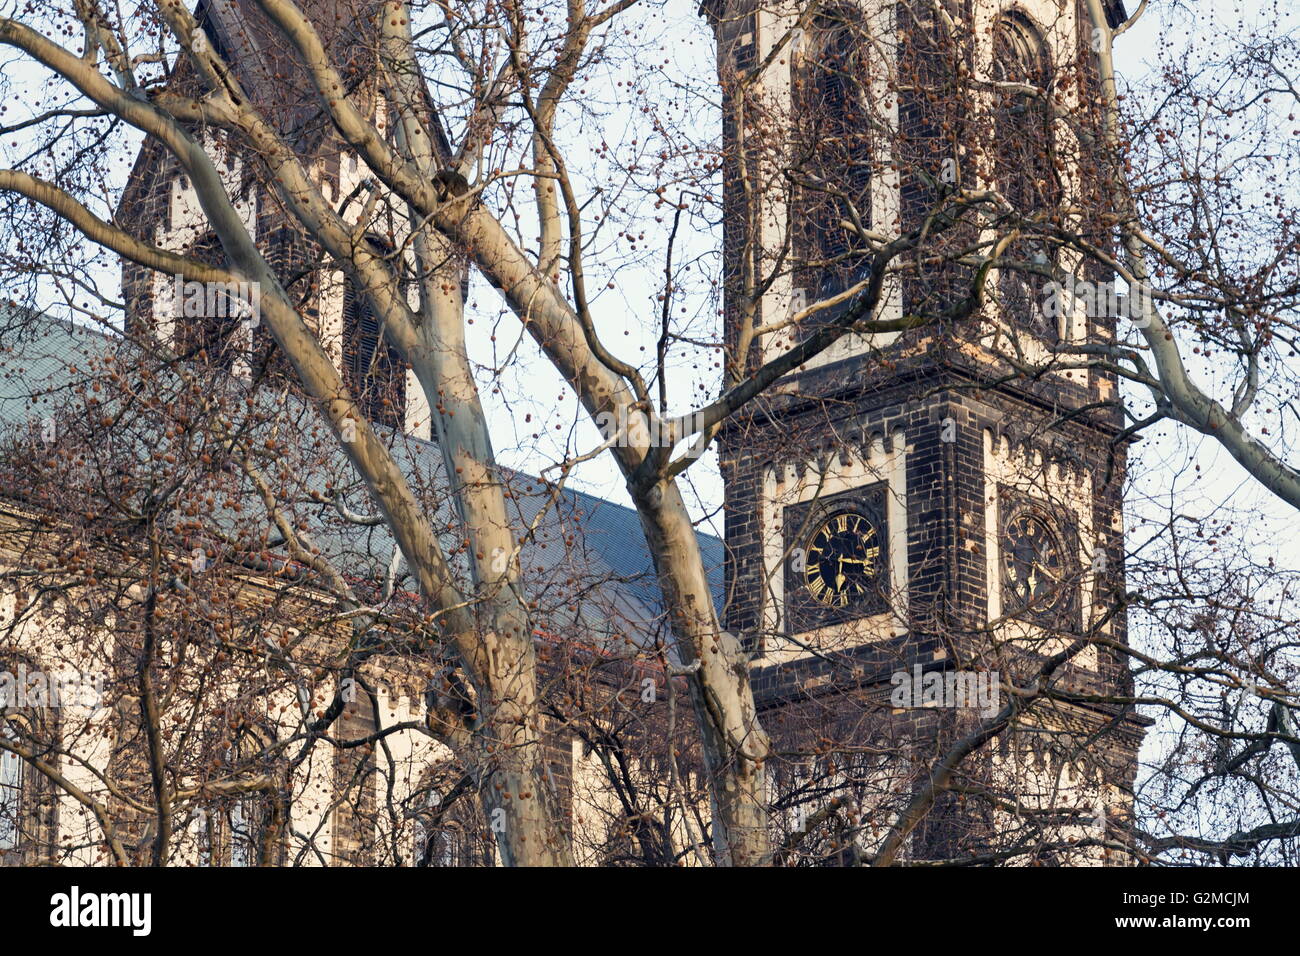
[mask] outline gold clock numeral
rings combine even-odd
[[[1004,579],[1011,592],[1019,600],[1029,603],[1058,600],[1056,592],[1064,580],[1065,563],[1060,539],[1050,519],[1032,514],[1018,514],[1008,522],[1003,547]]]
[[[830,516],[823,521],[809,540],[808,553],[811,559],[804,575],[804,584],[813,598],[827,607],[845,608],[859,597],[872,591],[865,578],[875,575],[881,559],[882,545],[869,546],[870,542],[878,538],[876,525],[862,514],[847,511]]]

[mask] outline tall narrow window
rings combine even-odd
[[[259,247],[267,263],[272,269],[293,306],[309,327],[315,330],[319,328],[319,264],[324,255],[323,251],[300,231],[287,225],[273,230],[259,241]],[[255,380],[267,376],[292,383],[297,381],[292,367],[270,333],[267,324],[260,321],[253,326],[250,345],[250,367]]]
[[[1042,95],[1023,90],[1001,89],[995,95],[994,132],[997,164],[996,179],[1003,194],[1021,213],[1031,213],[1053,208],[1060,201],[1060,190],[1053,164],[1053,116],[1047,97],[1051,91],[1052,71],[1045,44],[1036,28],[1025,17],[1012,13],[1000,19],[994,34],[993,79],[998,82],[1018,85],[1040,91]]]
[[[4,749],[0,754],[0,853],[17,849],[21,840],[24,805],[24,764],[22,758]],[[7,724],[0,731],[6,740],[17,743],[18,737]]]
[[[994,181],[1021,221],[1021,230],[1032,233],[1010,245],[1003,257],[1048,268],[1055,260],[1055,245],[1033,236],[1034,222],[1047,222],[1060,205],[1062,192],[1054,164],[1054,119],[1048,98],[1052,83],[1051,61],[1041,35],[1029,20],[1016,13],[1004,15],[994,31],[993,80],[1041,91],[1041,96],[1027,90],[1005,88],[995,92],[993,109]],[[1059,326],[1043,316],[1040,291],[1049,278],[1025,270],[1003,269],[999,278],[999,294],[1005,314],[1012,322],[1054,342],[1059,336]]]
[[[250,867],[256,865],[258,858],[258,828],[256,824],[260,809],[254,801],[236,800],[229,805],[227,819],[230,837],[230,867]]]
[[[231,867],[252,867],[260,865],[264,846],[270,833],[271,818],[268,798],[263,792],[251,791],[243,794],[224,798],[206,808],[209,818],[209,858],[216,857],[219,845],[222,862]],[[224,753],[225,770],[233,777],[237,778],[266,771],[264,746],[255,733],[244,730]]]
[[[380,319],[369,300],[353,280],[348,280],[344,297],[344,373],[346,382],[357,398],[362,409],[372,421],[398,429],[404,427],[406,400],[406,366],[397,350],[390,344]],[[372,251],[381,256],[391,257],[394,249],[388,244],[371,238]]]
[[[975,280],[972,267],[960,261],[977,242],[978,227],[969,212],[961,213],[945,196],[969,182],[970,151],[977,141],[971,132],[969,73],[971,54],[969,13],[955,0],[903,0],[895,5],[898,121],[897,134],[891,144],[890,157],[899,175],[899,231],[907,235],[928,226],[926,237],[918,250],[906,256],[902,284],[904,312],[938,318],[948,315],[970,296]],[[949,214],[931,219],[939,209]]]
[[[174,348],[184,359],[227,369],[232,368],[238,346],[242,307],[236,290],[221,283],[186,282],[184,288],[176,291],[176,304]],[[196,242],[186,253],[187,257],[214,266],[225,266],[226,259],[220,242],[216,234],[208,234]]]
[[[818,17],[798,50],[799,64],[793,75],[792,101],[796,141],[792,145],[792,174],[797,186],[792,225],[798,257],[806,264],[795,282],[819,298],[839,292],[861,279],[868,261],[866,245],[855,227],[872,228],[871,173],[873,164],[869,79],[859,19],[852,11],[832,10]]]
[[[200,867],[213,867],[213,850],[215,844],[213,830],[214,824],[211,812],[206,808],[198,811],[195,817],[192,829],[196,847],[196,865]]]

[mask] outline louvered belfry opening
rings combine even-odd
[[[230,290],[215,284],[197,287],[191,282],[178,298],[182,307],[174,317],[175,329],[173,347],[182,359],[228,370],[232,368],[239,352],[241,319],[240,304]],[[227,261],[219,239],[214,233],[208,233],[195,242],[185,254],[189,258],[213,266],[224,267]]]
[[[404,428],[406,401],[406,364],[390,342],[382,327],[383,323],[365,294],[353,279],[349,278],[344,292],[343,343],[344,374],[346,383],[370,421],[397,429]],[[394,250],[390,243],[370,236],[371,251],[393,262]]]
[[[970,114],[971,92],[963,77],[970,74],[972,45],[960,33],[967,21],[960,5],[950,0],[909,0],[896,5],[898,132],[894,148],[900,178],[901,230],[904,234],[921,229],[932,212],[942,207],[946,193],[974,185],[974,160],[968,148],[974,138]],[[934,319],[958,309],[971,293],[974,269],[956,261],[977,242],[976,226],[970,221],[947,222],[933,221],[922,252],[904,257],[912,264],[902,283],[904,313]]]
[[[1048,98],[1052,90],[1052,69],[1047,47],[1036,27],[1022,15],[1012,12],[1002,15],[994,32],[993,80],[1041,89],[1043,96],[1008,89],[995,94],[992,128],[994,176],[998,189],[1019,217],[1049,225],[1052,213],[1059,208],[1063,192],[1054,162],[1053,114]],[[998,291],[1004,314],[1013,323],[1051,342],[1059,339],[1060,331],[1056,321],[1045,317],[1040,305],[1049,277],[1022,270],[1006,269],[999,273]],[[1056,247],[1030,235],[1009,246],[1003,258],[1048,268],[1056,263]]]
[[[795,284],[806,291],[811,301],[839,293],[864,277],[868,261],[864,241],[854,232],[854,219],[866,230],[872,227],[871,178],[873,160],[868,69],[860,14],[852,8],[832,7],[815,19],[806,36],[800,41],[792,91],[793,123],[794,214],[791,218],[798,258],[802,261]]]
[[[324,256],[322,247],[294,224],[277,224],[275,219],[266,216],[267,222],[258,244],[264,258],[270,267],[293,308],[311,329],[320,329],[321,272],[320,263]],[[297,374],[283,351],[276,342],[266,323],[259,318],[252,329],[250,363],[252,377],[255,383],[273,383],[273,387],[299,387]]]

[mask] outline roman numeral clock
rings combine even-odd
[[[1003,611],[1043,626],[1068,625],[1070,616],[1077,610],[1077,587],[1078,569],[1071,557],[1071,543],[1078,540],[1069,517],[1057,509],[1001,489],[1002,528],[1000,539],[1000,569]]]
[[[805,631],[880,613],[889,607],[889,540],[885,503],[885,484],[880,484],[785,508],[785,525],[790,559],[786,565],[785,587],[787,620],[792,631]]]

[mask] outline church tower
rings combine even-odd
[[[376,313],[356,283],[302,231],[272,186],[259,176],[260,162],[234,148],[220,129],[194,129],[214,161],[252,237],[311,327],[315,328],[362,407],[375,424],[429,438],[429,411],[411,372],[387,340]],[[243,88],[304,161],[325,196],[350,224],[365,216],[369,221],[363,239],[400,274],[413,271],[397,251],[406,233],[404,206],[391,202],[333,128],[306,73],[257,3],[246,0],[200,0],[193,13],[206,41],[232,67]],[[124,261],[122,278],[128,324],[150,327],[183,361],[210,365],[253,381],[283,371],[268,332],[242,314],[232,292],[180,289],[174,277],[161,276],[140,265]],[[191,183],[170,153],[155,138],[145,140],[119,204],[118,218],[132,222],[157,245],[214,265],[226,262],[219,238],[209,228]],[[374,0],[312,0],[304,5],[327,47],[340,52],[336,66],[360,99],[373,103],[376,127],[388,134],[388,115],[374,67],[374,39],[365,35],[373,18]],[[188,58],[180,57],[169,83],[176,92],[202,94],[202,86]]]
[[[1089,153],[1095,31],[1080,0],[850,0],[817,4],[706,0],[716,37],[724,110],[725,334],[735,380],[846,323],[870,319],[792,369],[764,398],[748,406],[721,437],[727,559],[726,623],[746,641],[764,721],[780,757],[772,771],[773,800],[809,860],[855,856],[1021,863],[1108,861],[1123,843],[1142,725],[1122,699],[1131,692],[1125,657],[1122,507],[1126,449],[1115,376],[1088,364],[1082,347],[1112,339],[1116,297],[1064,293],[1109,289],[1108,276],[1085,259],[1081,247],[1108,248],[1094,193],[1102,158]],[[1125,14],[1113,0],[1106,13],[1113,27]],[[843,809],[825,812],[832,794]]]

